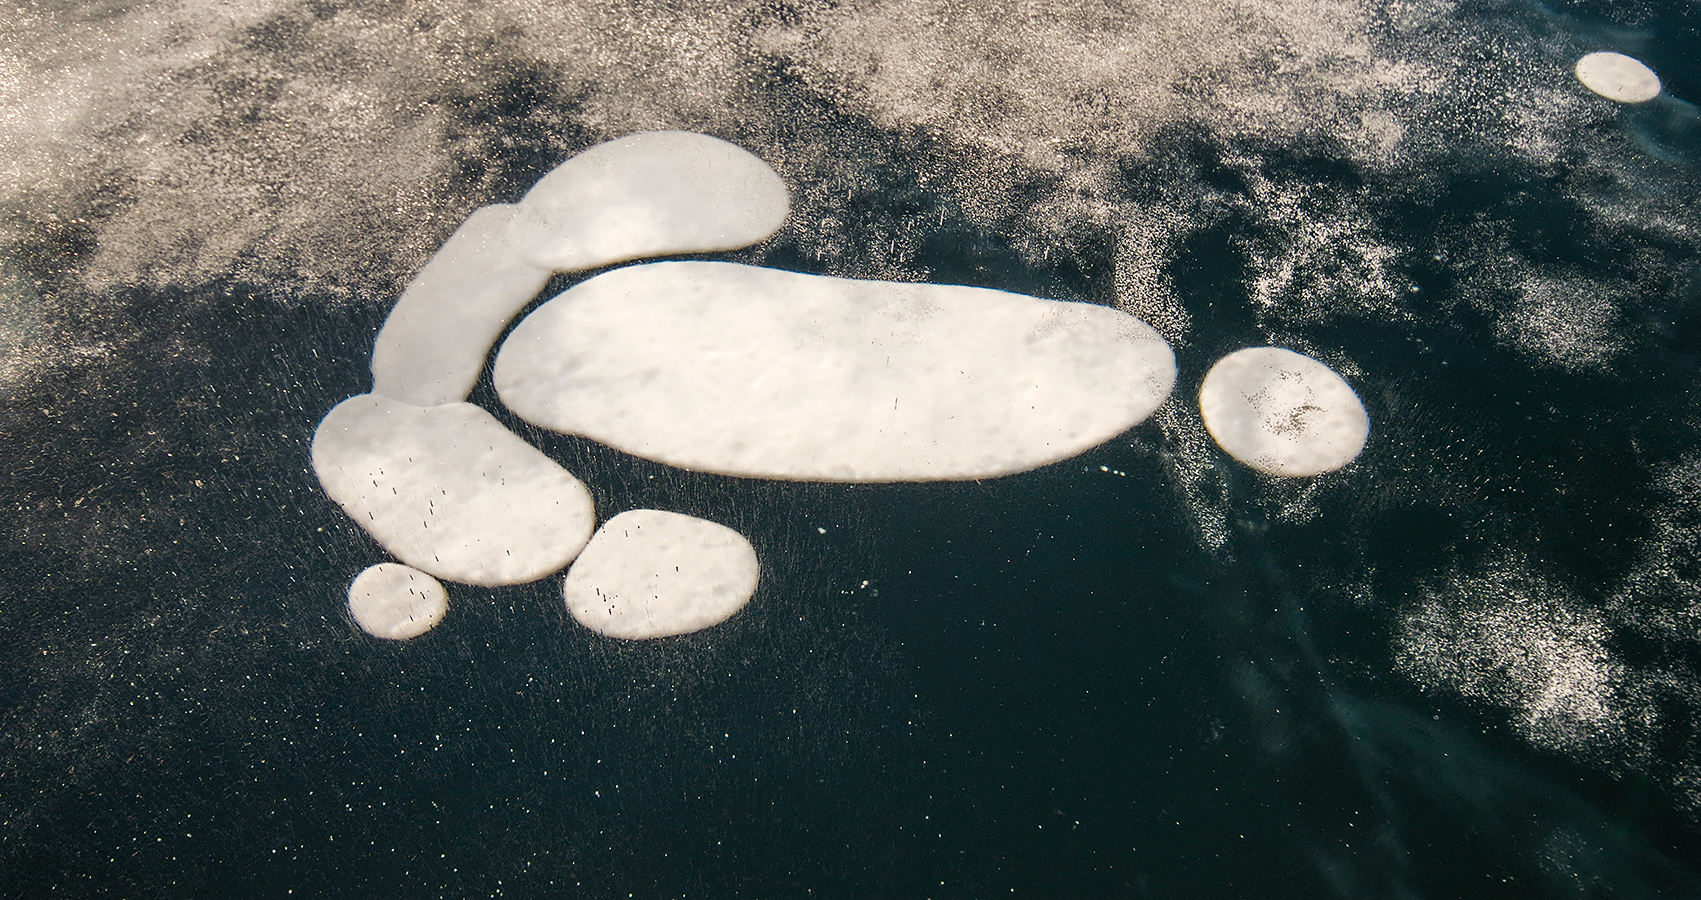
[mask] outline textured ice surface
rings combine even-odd
[[[363,570],[351,583],[348,590],[348,607],[351,616],[363,630],[377,637],[394,640],[403,640],[424,634],[439,623],[447,611],[447,592],[438,580],[423,572],[399,563],[380,563]]]
[[[719,524],[672,512],[644,509],[621,513],[600,527],[564,579],[563,594],[572,616],[588,628],[611,637],[627,639],[655,638],[694,632],[722,622],[743,607],[753,596],[759,580],[759,566],[754,550],[740,534]]]
[[[1601,96],[1624,103],[1643,103],[1658,96],[1662,87],[1659,78],[1649,67],[1632,57],[1614,52],[1593,52],[1582,57],[1575,66],[1576,77],[1588,88]]]
[[[327,493],[396,559],[440,578],[469,584],[492,585],[531,582],[563,567],[577,555],[590,536],[594,522],[591,498],[580,481],[473,404],[459,403],[423,408],[377,395],[360,395],[340,403],[320,423],[312,444],[312,465]]]
[[[1519,726],[1546,690],[1497,691],[1490,702],[1449,698],[1474,676],[1452,667],[1442,680],[1407,674],[1443,696],[1412,697],[1388,682],[1391,628],[1334,633],[1336,588],[1362,577],[1375,622],[1398,621],[1455,554],[1526,540],[1525,557],[1506,563],[1564,581],[1577,615],[1554,627],[1507,611],[1428,629],[1425,658],[1493,660],[1527,684],[1578,692],[1558,708],[1591,711],[1605,697],[1627,728],[1596,727],[1566,755],[1629,834],[1701,809],[1694,368],[1698,234],[1693,101],[1683,61],[1695,30],[1679,5],[1227,0],[1221,4],[875,1],[723,4],[420,0],[26,3],[10,7],[0,45],[0,254],[5,254],[42,310],[30,353],[6,360],[9,393],[1,439],[14,463],[6,499],[14,607],[0,688],[0,812],[23,891],[133,893],[138,879],[175,879],[181,894],[287,882],[330,893],[361,878],[361,860],[295,854],[303,817],[337,830],[350,778],[370,784],[457,752],[416,753],[407,736],[438,723],[462,738],[456,786],[499,821],[533,749],[584,727],[606,731],[637,780],[664,797],[685,778],[694,796],[808,783],[822,773],[868,814],[864,823],[919,819],[936,780],[904,782],[892,759],[920,759],[877,687],[905,674],[849,642],[878,639],[892,620],[844,617],[783,576],[806,622],[765,614],[761,626],[691,646],[618,647],[583,661],[540,641],[457,640],[402,649],[446,654],[415,671],[466,689],[474,706],[397,702],[406,684],[369,665],[369,690],[301,665],[347,636],[319,627],[374,547],[323,516],[318,487],[299,484],[302,430],[358,383],[377,314],[474,208],[514,202],[554,164],[611,136],[688,127],[734,140],[776,165],[797,195],[773,264],[853,277],[987,284],[1043,296],[1093,296],[1153,323],[1198,379],[1214,354],[1250,344],[1324,348],[1365,368],[1342,374],[1375,402],[1378,445],[1338,478],[1250,480],[1214,447],[1190,402],[1100,451],[1153,461],[1106,488],[1170,485],[1202,551],[1236,585],[1263,576],[1295,586],[1310,623],[1298,642],[1195,629],[1182,642],[1239,647],[1296,680],[1324,684],[1330,709],[1352,706],[1352,683],[1400,693],[1396,704],[1437,729],[1467,731],[1526,776]],[[1406,727],[1308,721],[1289,773],[1324,772],[1353,829],[1303,781],[1256,779],[1247,799],[1303,797],[1293,890],[1319,896],[1471,896],[1482,867],[1420,835],[1422,819],[1458,815],[1500,885],[1543,894],[1513,836],[1571,824],[1534,819],[1491,780],[1453,782],[1424,766],[1458,764],[1457,745],[1392,755],[1367,748]],[[575,866],[630,871],[631,847],[659,856],[680,844],[607,840],[622,824],[649,828],[630,798],[601,807],[576,783],[533,819],[532,872],[549,865],[550,848],[587,848]],[[684,747],[706,733],[724,706],[676,702],[656,717],[657,701],[738,671],[757,717],[782,689],[789,740],[734,743],[771,750],[757,785],[747,769]],[[1612,46],[1656,63],[1672,98],[1628,108],[1585,89],[1572,66],[1588,50]],[[1057,797],[960,792],[961,810],[984,812],[1003,797],[1049,815],[1071,809],[1067,774],[1140,757],[1024,755],[1015,776]],[[1008,655],[980,655],[988,687],[1019,701],[976,717],[988,734],[1022,730],[1036,684]],[[490,867],[523,863],[465,841],[412,875],[443,890],[488,887]],[[856,869],[756,832],[739,875],[779,869],[820,882]],[[1144,563],[1127,518],[1067,507],[1069,487],[1101,476],[1059,465],[1062,493],[1046,493],[1117,558]],[[1598,856],[1551,894],[1697,895],[1619,880],[1632,858],[1587,841]],[[1267,855],[1170,870],[1267,893]],[[1051,705],[1079,740],[1051,742],[1061,753],[1103,750],[1103,710]],[[1060,586],[1101,567],[1006,555],[1016,578]],[[978,869],[924,854],[916,868],[956,867],[954,875],[1048,872],[1041,842],[1023,860]],[[558,673],[565,717],[516,698],[514,679]],[[377,817],[360,837],[417,843],[416,815]],[[1378,775],[1394,770],[1445,792],[1414,805]],[[1641,492],[1687,458],[1683,494],[1651,502]],[[1154,878],[1153,892],[1187,893],[1149,860],[1105,860]],[[792,821],[819,795],[774,793],[776,821]],[[805,488],[748,486],[785,528],[781,502]],[[1191,818],[1192,834],[1236,833],[1252,818]],[[191,789],[206,780],[207,747],[239,794]],[[319,712],[348,711],[366,746],[351,747]],[[629,691],[606,692],[586,673],[637,671]],[[1303,535],[1272,505],[1301,501],[1315,513]],[[901,828],[873,835],[875,852],[905,858]],[[919,691],[937,717],[959,716],[957,696]],[[953,520],[916,532],[967,547]],[[1480,571],[1440,587],[1443,601],[1481,581]],[[250,854],[252,873],[198,863]],[[1140,625],[1150,584],[1116,624]],[[1272,548],[1246,528],[1269,510]],[[861,565],[798,544],[820,566]],[[927,488],[928,504],[981,490]],[[1288,645],[1319,644],[1315,670]]]
[[[1281,476],[1309,476],[1341,468],[1357,457],[1368,435],[1369,420],[1356,394],[1337,373],[1318,361],[1282,348],[1259,347],[1240,350],[1219,360],[1207,374],[1200,390],[1199,404],[1203,421],[1218,445],[1236,459],[1260,471]]]
[[[1501,341],[1546,364],[1573,371],[1606,370],[1623,349],[1621,302],[1625,301],[1621,287],[1609,281],[1574,276],[1560,279],[1530,279],[1503,292],[1511,297],[1497,323],[1496,334]]]
[[[579,271],[641,256],[737,249],[765,238],[784,222],[788,206],[786,187],[763,161],[727,142],[699,134],[669,131],[632,135],[591,148],[554,168],[516,205],[495,205],[476,210],[412,280],[376,339],[373,358],[374,392],[422,406],[465,400],[477,380],[493,343],[511,318],[541,290],[553,271]]]
[[[1022,471],[1080,453],[1139,423],[1166,398],[1176,374],[1169,346],[1143,322],[1113,309],[968,287],[850,280],[711,262],[672,262],[622,268],[575,286],[527,317],[504,342],[493,377],[505,405],[533,424],[595,439],[627,452],[689,469],[752,477],[856,482],[985,478]]]

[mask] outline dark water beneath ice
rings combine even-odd
[[[0,415],[7,548],[0,577],[0,896],[755,897],[1673,897],[1701,895],[1701,409],[1701,265],[1694,9],[1423,6],[1417,26],[1368,25],[1378,56],[1452,71],[1431,97],[1387,103],[1413,150],[1393,162],[1292,126],[1248,127],[1219,108],[1253,89],[1229,76],[1194,87],[1200,106],[1121,148],[1087,147],[1059,170],[985,143],[975,125],[930,127],[873,73],[865,95],[808,81],[838,58],[813,44],[749,67],[730,113],[669,104],[658,87],[526,75],[524,46],[469,66],[503,101],[460,113],[439,146],[453,171],[403,206],[447,208],[435,225],[377,226],[352,250],[326,230],[311,273],[287,233],[327,199],[262,203],[266,232],[232,253],[133,261],[117,251],[167,192],[121,153],[88,170],[52,165],[67,200],[9,192],[6,260],[33,288],[7,288],[7,379]],[[486,380],[473,397],[588,482],[602,516],[642,505],[707,516],[749,535],[765,566],[757,598],[733,621],[690,637],[632,644],[603,640],[570,621],[554,580],[497,590],[451,586],[450,616],[432,633],[399,645],[366,638],[342,612],[346,581],[383,553],[321,493],[308,467],[307,442],[324,411],[369,384],[364,363],[394,282],[473,205],[509,200],[563,156],[608,135],[607,103],[654,101],[660,125],[706,129],[749,146],[784,172],[798,198],[792,226],[763,246],[721,258],[831,274],[972,284],[1139,309],[1176,341],[1180,383],[1159,416],[1079,458],[1020,476],[977,483],[863,486],[785,484],[685,473],[530,428],[502,412]],[[1361,391],[1373,427],[1357,464],[1319,479],[1276,483],[1237,466],[1208,443],[1191,404],[1209,363],[1234,349],[1271,342],[1327,360]],[[1645,107],[1598,110],[1562,70],[1606,33],[1660,71],[1669,95]],[[218,43],[213,69],[181,69],[192,86],[258,60],[285,72],[310,56],[270,29],[268,41]],[[319,13],[281,4],[268,19],[348,37],[438,9]],[[221,112],[202,123],[214,157],[248,134]],[[1269,77],[1305,111],[1330,80]],[[258,172],[304,181],[313,165],[255,157]],[[634,54],[661,46],[639,33],[611,41]],[[182,212],[187,234],[229,229]],[[1532,58],[1562,67],[1555,77],[1522,74]]]

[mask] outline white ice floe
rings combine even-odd
[[[590,495],[577,479],[476,406],[463,402],[423,408],[371,394],[353,397],[336,406],[321,423],[312,443],[313,466],[328,494],[398,560],[443,579],[471,584],[492,585],[530,582],[559,570],[574,558],[590,536],[595,521]]]
[[[1144,322],[1111,308],[960,286],[850,280],[715,262],[668,262],[622,268],[583,282],[541,307],[516,327],[498,355],[493,379],[504,404],[527,421],[560,432],[583,435],[633,454],[688,469],[748,477],[853,482],[971,479],[1008,475],[1076,455],[1138,424],[1166,398],[1175,380],[1174,358],[1167,344]]]
[[[1594,52],[1584,56],[1576,63],[1575,73],[1580,82],[1592,91],[1611,100],[1633,104],[1652,100],[1661,93],[1662,86],[1659,78],[1649,67],[1632,57],[1614,52]]]
[[[435,627],[447,612],[447,592],[434,577],[408,566],[395,563],[381,563],[364,569],[350,585],[348,591],[348,609],[353,619],[363,630],[376,637],[393,640],[403,640],[421,635]]]
[[[1342,468],[1358,456],[1368,436],[1369,419],[1355,391],[1336,373],[1318,360],[1274,346],[1242,349],[1219,360],[1206,375],[1199,396],[1201,415],[1208,431],[1224,451],[1253,469],[1279,476],[1309,476]]]
[[[644,639],[691,633],[722,622],[742,608],[753,596],[759,580],[759,565],[753,548],[739,533],[712,522],[672,512],[643,509],[618,514],[601,527],[569,571],[563,583],[563,596],[573,617],[588,628],[613,638]]]

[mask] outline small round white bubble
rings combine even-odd
[[[759,580],[759,565],[753,548],[740,534],[721,525],[679,513],[645,509],[625,512],[609,520],[598,530],[563,580],[563,595],[570,612],[579,623],[606,636],[625,639],[645,639],[692,633],[722,622],[742,608],[753,596]]]
[[[1242,349],[1221,359],[1208,372],[1201,387],[1199,401],[1204,425],[1221,448],[1239,461],[1264,473],[1292,477],[1310,476],[1342,468],[1358,456],[1368,436],[1369,419],[1356,393],[1338,374],[1318,360],[1273,346]]]
[[[367,568],[356,577],[348,589],[348,608],[353,619],[363,630],[376,637],[394,640],[413,638],[431,630],[447,612],[447,594],[442,584],[428,574],[399,563],[382,563]]]
[[[1629,56],[1614,52],[1593,52],[1582,57],[1575,66],[1575,73],[1580,82],[1592,91],[1602,96],[1619,102],[1632,104],[1646,102],[1659,95],[1662,88],[1659,78],[1648,66]]]

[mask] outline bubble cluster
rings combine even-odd
[[[555,573],[572,562],[591,538],[596,516],[589,492],[573,475],[467,401],[496,336],[556,270],[579,271],[642,255],[727,250],[759,240],[781,225],[788,207],[785,186],[763,162],[724,141],[686,132],[652,132],[606,143],[559,166],[518,204],[487,207],[475,212],[415,277],[378,335],[372,362],[374,391],[342,401],[318,424],[312,446],[312,465],[327,493],[392,555],[421,571],[454,581],[481,585],[522,584]],[[393,570],[375,569],[350,607],[377,634],[400,629],[390,608],[409,611],[409,596],[396,589]]]
[[[563,581],[563,596],[573,617],[584,626],[606,636],[630,640],[666,637],[699,631],[725,621],[745,606],[756,592],[761,570],[754,550],[744,537],[723,525],[681,514],[648,509],[623,512],[602,525]]]
[[[1118,310],[969,287],[861,281],[715,262],[673,262],[628,266],[584,281],[526,318],[504,343],[492,379],[505,404],[536,425],[590,437],[640,456],[716,474],[832,481],[965,480],[1011,474],[1081,453],[1140,422],[1166,399],[1177,374],[1171,349],[1149,326]],[[628,512],[592,536],[595,513],[587,490],[570,474],[467,400],[496,336],[555,270],[578,271],[640,256],[737,248],[777,230],[789,205],[785,185],[762,161],[724,141],[685,132],[654,132],[614,140],[573,158],[542,179],[518,205],[486,207],[474,213],[416,276],[379,333],[373,357],[374,388],[331,409],[314,434],[312,461],[326,492],[393,555],[423,572],[463,583],[494,585],[533,581],[570,565],[565,595],[577,619],[606,634],[637,638],[684,633],[725,619],[755,591],[756,566],[747,541],[719,525],[659,511]]]

